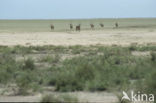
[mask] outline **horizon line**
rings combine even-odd
[[[0,19],[1,20],[88,20],[101,19],[156,19],[156,17],[125,17],[115,18],[111,17],[113,18],[63,18],[65,19],[61,18],[63,19],[60,18],[56,19],[58,18],[54,19],[39,19],[41,18],[35,19]]]

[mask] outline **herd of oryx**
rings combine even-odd
[[[81,29],[81,24],[80,24],[76,26],[75,29],[76,31],[80,31]],[[74,28],[73,24],[70,24],[69,26],[70,30],[73,30]],[[90,24],[90,28],[93,29],[94,29],[95,25],[94,24]],[[101,28],[104,28],[104,24],[101,23],[99,24]],[[51,30],[55,30],[53,29],[55,28],[53,24],[51,24]],[[118,23],[116,21],[115,26],[117,29],[118,27]]]

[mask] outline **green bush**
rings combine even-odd
[[[156,61],[156,53],[155,52],[151,52],[151,59],[153,62]]]
[[[81,81],[77,78],[75,78],[73,74],[63,73],[59,74],[57,77],[58,77],[56,83],[56,90],[59,91],[65,92],[70,91],[80,90],[78,91],[83,90],[84,84],[81,82],[83,81]]]
[[[17,77],[16,82],[16,83],[19,88],[18,95],[27,95],[28,93],[29,88],[30,89],[31,78],[28,74],[24,73],[23,73]]]
[[[137,48],[135,45],[131,45],[129,48],[130,51],[134,51],[138,49]]]
[[[136,91],[138,91],[148,94],[154,94],[155,97],[156,95],[156,82],[154,78],[156,78],[156,72],[154,69],[153,71],[149,71],[143,80],[140,80],[136,82],[136,88],[137,86]],[[155,101],[154,103],[156,103]]]
[[[30,58],[28,58],[28,59],[24,61],[24,64],[23,69],[34,70],[35,68],[34,60],[33,60]]]
[[[145,84],[147,87],[145,90],[149,93],[153,93],[156,97],[156,81],[154,80],[156,77],[156,71],[153,71],[152,73],[148,75],[145,79]]]
[[[60,56],[58,54],[51,56],[49,55],[42,58],[41,61],[42,62],[55,63],[55,64],[59,62],[60,60]]]
[[[58,99],[59,98],[54,95],[46,95],[42,97],[41,102],[42,103],[48,103],[53,102],[62,103],[62,101]]]
[[[95,79],[91,81],[86,82],[86,86],[85,84],[86,88],[86,90],[93,91],[104,91],[108,89],[108,82],[105,81],[107,80],[103,80],[107,78],[98,78],[96,79]]]
[[[18,76],[16,78],[16,83],[19,89],[18,94],[19,95],[27,95],[31,93],[28,91],[36,91],[38,88],[36,80],[37,81],[36,77],[37,78],[36,76],[38,75],[36,75],[30,71],[26,71],[28,72],[19,72]]]
[[[17,64],[13,57],[9,54],[3,54],[1,55],[0,56],[0,83],[6,83],[10,82],[10,83],[14,81],[15,73],[15,72],[19,70],[19,65],[21,64]]]

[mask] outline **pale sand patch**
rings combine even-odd
[[[144,52],[140,51],[134,51],[133,50],[132,55],[137,56],[141,56],[142,57],[146,56],[150,56],[150,51],[142,51]]]
[[[94,45],[99,44],[110,45],[114,44],[121,45],[128,45],[135,42],[135,43],[142,44],[152,43],[156,43],[156,31],[152,32],[148,32],[144,30],[105,30],[95,30],[93,31],[72,32],[68,32],[70,33],[64,32],[42,32],[24,33],[0,33],[0,45],[6,45],[10,46],[19,45],[25,45],[23,46],[30,45],[52,45],[61,45],[65,46],[72,45]]]
[[[40,102],[41,98],[41,97],[40,93],[39,95],[33,96],[0,96],[0,102]]]
[[[64,93],[52,92],[49,94],[60,95],[67,95],[65,94],[70,95],[76,97],[77,97],[80,103],[84,102],[89,103],[117,103],[118,101],[118,99],[114,94],[105,92],[92,92],[94,93],[88,92],[76,92]],[[43,95],[39,94],[35,96],[1,96],[0,98],[0,102],[40,102],[42,98],[42,96]]]

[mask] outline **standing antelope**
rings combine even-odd
[[[92,24],[90,24],[91,29],[94,29],[94,25]]]
[[[104,25],[104,24],[101,23],[99,24],[103,29]]]
[[[117,27],[118,29],[118,25],[119,26],[117,22],[115,24],[116,29]]]
[[[80,23],[77,27],[76,25],[76,31],[79,31],[80,33],[81,27]]]
[[[70,30],[72,30],[73,29],[73,25],[71,23],[70,25]]]
[[[51,30],[54,30],[54,26],[55,25],[51,24]]]

